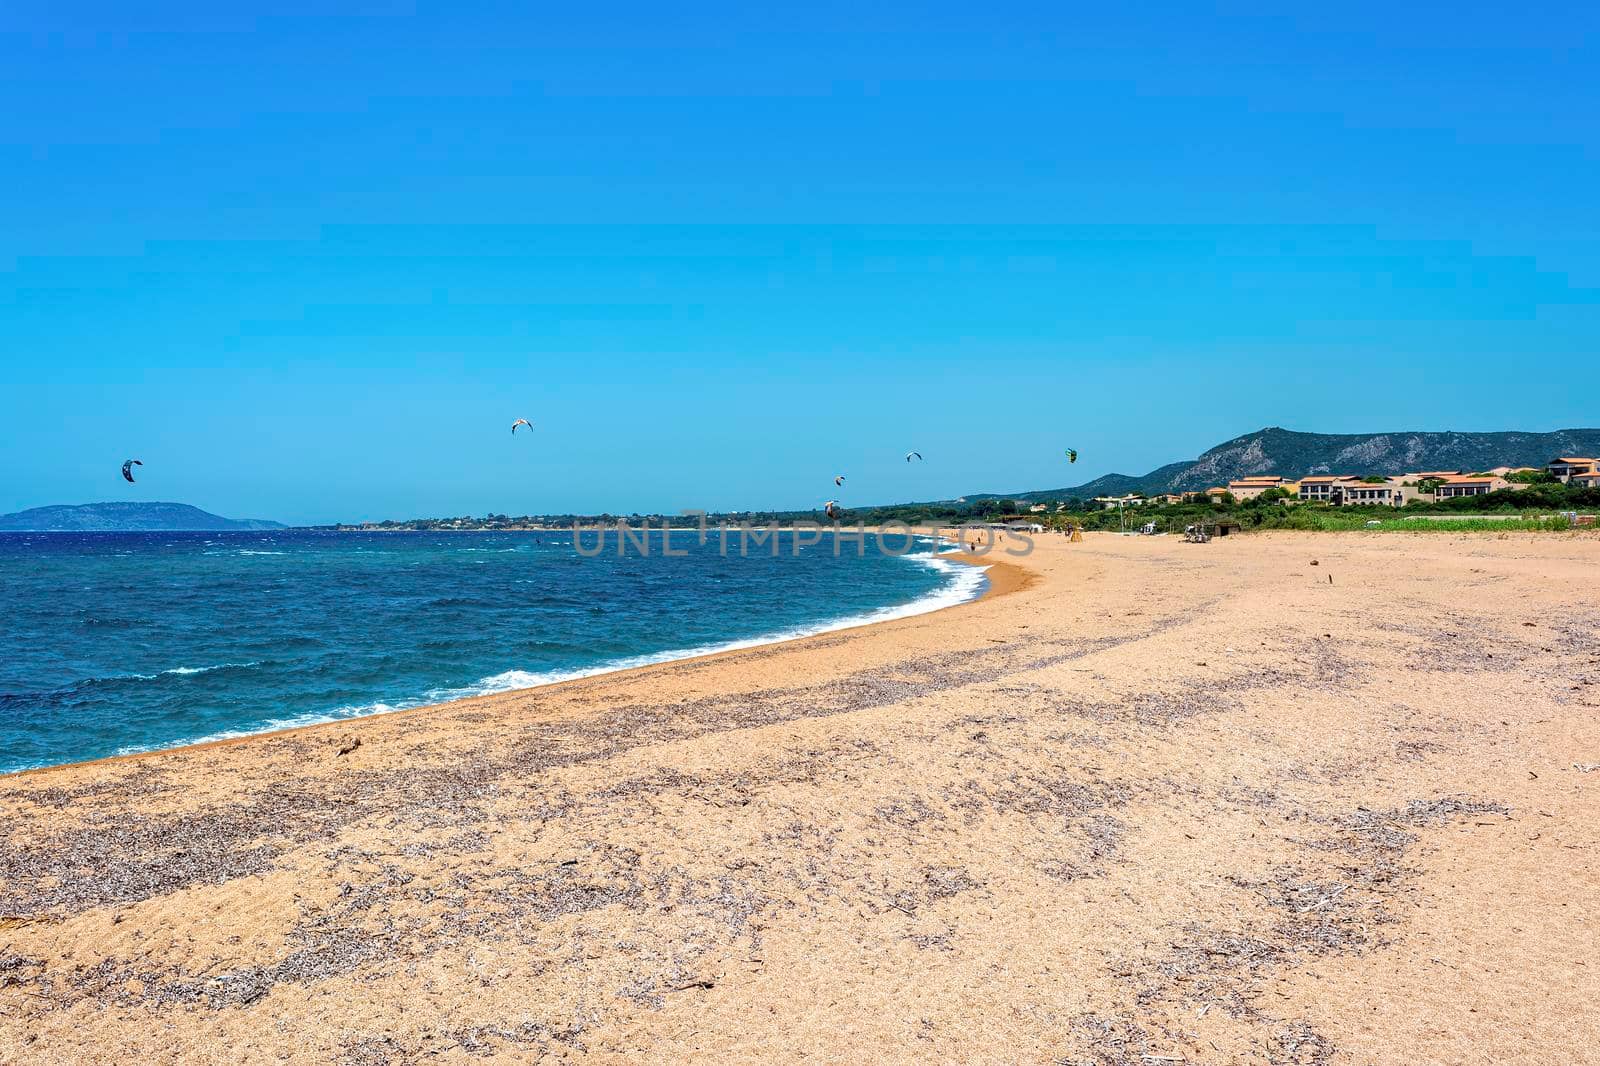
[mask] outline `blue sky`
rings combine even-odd
[[[832,474],[847,473],[847,503],[1068,485],[1111,470],[1138,473],[1267,424],[1322,432],[1596,426],[1593,379],[1600,325],[1600,17],[1593,6],[1327,5],[1336,11],[1142,4],[1137,11],[1069,11],[1062,5],[812,5],[786,12],[727,6],[460,4],[249,10],[249,4],[8,5],[0,24],[0,465],[0,509],[105,499],[180,499],[226,514],[305,522],[458,513],[809,506],[833,496]],[[147,463],[138,486],[116,476],[129,455]],[[506,433],[514,417],[533,419],[536,435]]]

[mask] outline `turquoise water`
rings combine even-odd
[[[369,534],[293,531],[268,533],[0,534],[0,772],[247,734],[517,688],[927,610],[975,596],[983,583],[978,572],[934,558],[925,542],[904,558],[882,553],[870,535],[860,556],[850,541],[836,554],[831,539],[794,549],[793,534],[781,534],[776,559],[765,544],[745,558],[685,531],[671,538],[682,557],[661,555],[659,530],[650,555],[616,556],[614,533],[605,553],[588,558],[575,551],[570,533]]]

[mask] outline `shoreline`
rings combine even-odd
[[[778,636],[768,641],[753,637],[754,643],[731,642],[740,646],[706,652],[676,656],[638,665],[605,669],[530,686],[313,722],[136,751],[0,772],[0,786],[13,779],[73,768],[84,768],[249,743],[258,740],[339,727],[350,728],[368,720],[432,712],[512,695],[525,694],[684,664],[717,660],[749,652],[803,643],[868,628],[885,626],[963,607],[1028,587],[1031,582],[1026,572],[1014,564],[987,560],[985,556],[954,552],[936,555],[940,561],[981,568],[986,584],[980,595],[918,612],[884,619],[860,621],[790,637]]]
[[[363,719],[0,778],[6,820],[0,856],[0,1061],[325,1061],[453,1064],[580,1058],[981,1060],[1001,1049],[1017,1061],[1548,1061],[1590,1041],[1600,935],[1589,899],[1600,796],[1600,538],[1272,535],[1210,542],[1087,534],[1080,544],[1046,536],[981,598],[950,609],[764,646]]]

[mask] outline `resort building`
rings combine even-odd
[[[1506,479],[1496,476],[1474,476],[1448,478],[1437,487],[1436,499],[1446,499],[1467,496],[1487,495],[1491,492],[1509,488],[1511,484]]]
[[[1146,500],[1141,494],[1131,493],[1126,495],[1117,497],[1096,497],[1093,502],[1100,505],[1106,510],[1115,509],[1119,507],[1136,506],[1143,504]]]
[[[1569,476],[1567,484],[1578,487],[1593,488],[1600,487],[1600,466],[1586,473],[1576,473]]]
[[[1405,498],[1406,487],[1387,482],[1381,483],[1368,483],[1356,481],[1343,487],[1341,504],[1346,505],[1365,505],[1402,506]]]
[[[1270,489],[1285,487],[1289,479],[1278,476],[1249,476],[1228,482],[1227,491],[1241,502],[1255,498]]]
[[[1338,476],[1331,475],[1305,477],[1300,480],[1297,494],[1299,499],[1306,501],[1324,502],[1336,505],[1342,503],[1345,487],[1359,480],[1351,476]]]
[[[1600,468],[1600,459],[1576,457],[1563,457],[1551,461],[1546,468],[1549,473],[1563,482],[1568,482],[1572,475],[1591,473]]]
[[[1403,506],[1413,500],[1419,500],[1432,503],[1435,499],[1435,493],[1431,490],[1425,491],[1418,487],[1419,482],[1411,480],[1415,475],[1392,475],[1386,478],[1386,483],[1395,490],[1394,506]]]

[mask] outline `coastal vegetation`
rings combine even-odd
[[[1087,530],[1134,529],[1154,521],[1158,530],[1181,531],[1186,524],[1228,522],[1245,531],[1260,529],[1299,529],[1319,531],[1396,530],[1444,532],[1567,529],[1572,525],[1561,513],[1600,511],[1600,489],[1572,486],[1550,479],[1514,489],[1437,501],[1414,500],[1404,507],[1347,505],[1337,506],[1296,500],[1280,488],[1267,491],[1243,503],[1226,494],[1167,505],[1149,504],[1117,510],[1086,509],[1072,501],[1062,511],[1032,516],[1049,529],[1075,524]]]
[[[844,509],[841,524],[871,526],[897,522],[915,526],[1002,522],[1024,519],[1050,529],[1133,530],[1153,521],[1160,531],[1181,531],[1186,524],[1227,522],[1241,529],[1298,529],[1322,531],[1377,530],[1461,531],[1571,528],[1561,513],[1600,511],[1600,489],[1566,485],[1548,477],[1514,489],[1439,501],[1413,501],[1404,507],[1347,505],[1336,507],[1298,500],[1283,489],[1271,489],[1246,502],[1226,494],[1167,504],[1152,503],[1111,510],[1085,500],[1071,498],[1040,503],[1024,499],[985,499],[884,505]],[[340,527],[392,531],[509,530],[570,529],[574,523],[609,525],[623,519],[635,525],[694,527],[699,520],[679,515],[651,514],[574,514],[429,518]],[[756,526],[825,520],[820,509],[713,513],[705,518],[709,525],[747,523]]]
[[[1078,489],[1008,495],[981,494],[949,500],[853,507],[830,504],[813,509],[676,514],[560,514],[411,519],[337,527],[342,529],[426,531],[552,529],[626,521],[636,526],[691,528],[700,524],[761,526],[807,522],[870,526],[1026,522],[1050,529],[1179,531],[1191,524],[1224,524],[1237,529],[1382,530],[1554,529],[1589,523],[1571,520],[1570,513],[1600,510],[1600,486],[1588,484],[1594,460],[1557,460],[1542,468],[1512,466],[1506,458],[1555,444],[1600,444],[1600,431],[1568,430],[1551,433],[1324,435],[1269,429],[1219,445],[1193,464],[1170,464],[1141,480],[1159,491],[1090,496],[1081,491],[1116,483],[1125,490],[1134,480],[1110,474]],[[1349,476],[1327,475],[1328,461],[1364,463],[1366,472]],[[1323,470],[1323,474],[1255,475],[1270,460],[1281,470]],[[1443,470],[1446,459],[1479,459]],[[1398,465],[1419,473],[1374,473]]]

